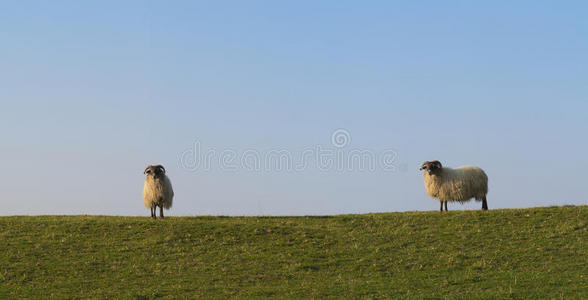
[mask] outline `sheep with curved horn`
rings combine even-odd
[[[143,173],[147,175],[146,176],[143,192],[144,205],[151,210],[151,216],[155,220],[158,206],[160,210],[160,218],[164,218],[163,212],[163,208],[170,209],[172,205],[174,193],[172,187],[171,182],[167,176],[165,168],[161,165],[148,165]]]
[[[482,201],[482,210],[488,210],[486,195],[488,192],[488,178],[485,172],[481,168],[473,166],[464,166],[456,168],[443,167],[439,161],[425,161],[419,170],[425,170],[424,175],[424,182],[427,194],[441,203],[441,212],[443,212],[443,203],[447,212],[447,202],[457,202],[464,203],[469,201],[474,198],[478,201]]]

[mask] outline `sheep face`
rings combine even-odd
[[[153,176],[154,179],[157,179],[161,177],[165,174],[165,169],[162,165],[158,165],[152,166],[154,165],[148,165],[144,172],[147,176]]]
[[[430,175],[432,175],[436,173],[440,170],[442,169],[442,164],[437,160],[433,161],[425,161],[422,165],[420,169],[421,170],[425,170]]]

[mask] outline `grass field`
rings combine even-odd
[[[123,298],[128,299],[179,298],[430,298],[509,298],[588,299],[588,206],[486,211],[415,212],[317,217],[174,217],[155,221],[147,217],[72,216],[0,217],[0,299],[45,298]]]

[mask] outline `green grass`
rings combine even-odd
[[[404,298],[509,298],[588,299],[588,206],[575,206],[509,210],[430,212],[393,213],[323,217],[182,217],[153,220],[147,217],[68,216],[0,217],[0,298],[92,298],[141,299],[164,298]]]

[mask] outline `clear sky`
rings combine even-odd
[[[490,209],[573,204],[587,204],[588,158],[588,6],[585,1],[347,1],[151,1],[5,1],[0,4],[0,154],[4,171],[0,173],[0,214],[74,214],[149,215],[142,202],[143,170],[148,163],[164,164],[177,192],[170,215],[288,215],[356,213],[438,209],[438,203],[426,196],[419,167],[423,161],[437,159],[447,166],[474,165],[482,167],[490,177],[488,200]],[[346,155],[357,149],[378,157],[393,150],[392,169],[319,168],[315,162],[295,171],[268,166],[260,171],[245,167],[226,168],[218,161],[206,169],[195,165],[196,144],[202,153],[233,153],[238,158],[253,153],[265,158],[275,151],[291,154],[295,163],[305,150],[325,150]],[[337,130],[346,135],[343,147],[333,146],[332,134]],[[450,204],[449,209],[481,209],[479,201],[464,205]]]

